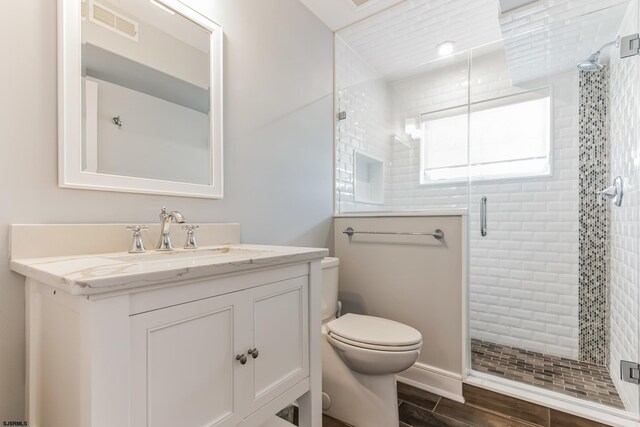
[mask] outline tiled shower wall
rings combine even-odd
[[[467,181],[433,186],[420,186],[420,142],[404,134],[404,121],[408,118],[418,118],[421,113],[431,112],[464,105],[468,103],[468,68],[467,53],[440,62],[442,67],[427,73],[389,83],[391,111],[391,130],[406,139],[408,146],[393,143],[390,182],[390,191],[388,203],[394,211],[432,209],[467,208]]]
[[[597,192],[609,186],[610,176],[609,112],[609,95],[608,91],[609,75],[608,68],[592,72],[580,72],[579,155],[580,188],[579,227],[579,360],[603,366],[607,365],[609,353],[609,229],[610,203],[604,202]]]
[[[382,211],[387,210],[384,205],[361,203],[355,202],[353,181],[354,167],[354,149],[361,151],[383,160],[385,164],[385,183],[389,182],[389,165],[391,154],[389,123],[389,102],[387,84],[375,71],[338,37],[336,37],[335,51],[336,59],[336,111],[346,111],[346,119],[336,122],[336,200],[340,212],[367,211]],[[390,189],[385,188],[386,196]]]
[[[509,78],[504,55],[493,53],[472,58],[471,93],[473,101],[511,94],[529,88],[551,87],[553,91],[553,177],[472,183],[470,198],[470,300],[472,337],[506,345],[521,347],[554,355],[576,358],[578,353],[578,91],[577,71],[559,75],[545,81],[530,82],[524,87],[514,88]],[[465,103],[467,98],[467,62],[390,84],[391,98],[392,128],[401,133],[404,118]],[[396,210],[414,210],[434,208],[467,207],[467,183],[419,186],[419,142],[414,140],[410,149],[396,144],[392,152],[391,195],[388,203]],[[479,232],[479,201],[482,194],[488,197],[488,235],[483,238]]]
[[[611,207],[610,239],[611,243],[610,276],[611,298],[610,315],[610,357],[609,368],[611,373],[619,372],[619,360],[639,361],[638,346],[638,302],[639,270],[638,223],[640,219],[638,191],[639,180],[638,173],[638,125],[638,106],[640,102],[639,82],[640,66],[638,56],[622,60],[616,55],[612,55],[610,62],[610,97],[611,177],[622,176],[625,184],[625,192],[622,207]],[[621,382],[618,375],[612,376],[627,410],[637,412],[639,399],[637,385]],[[638,2],[632,2],[625,16],[620,32],[623,36],[639,32]]]

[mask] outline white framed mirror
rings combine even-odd
[[[222,27],[177,0],[58,0],[58,25],[59,183],[60,187],[212,198],[223,198],[222,113]]]

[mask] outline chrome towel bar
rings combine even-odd
[[[366,231],[355,231],[353,228],[349,227],[341,232],[344,234],[347,234],[350,238],[355,234],[362,234],[385,235],[400,235],[423,236],[433,236],[434,238],[439,240],[444,238],[444,233],[441,229],[437,229],[433,232],[388,232]]]

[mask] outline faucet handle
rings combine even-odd
[[[137,225],[133,226],[127,226],[125,230],[134,231],[134,233],[138,233],[142,230],[144,229],[148,229],[148,226],[144,225]]]
[[[195,230],[201,228],[197,225],[184,225],[182,228],[187,231],[187,238],[184,247],[186,249],[195,249],[198,247],[197,244],[195,237]]]
[[[143,243],[142,238],[141,230],[148,229],[148,226],[144,225],[135,225],[133,226],[127,226],[125,230],[133,231],[133,238],[131,246],[128,252],[131,253],[145,253],[145,248]]]
[[[602,201],[602,198],[606,198],[611,199],[616,206],[620,207],[622,202],[622,198],[624,193],[623,184],[623,180],[621,176],[617,176],[614,180],[613,185],[601,191],[596,192],[600,197],[598,201],[600,205]]]

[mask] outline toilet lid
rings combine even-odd
[[[328,332],[337,337],[341,337],[352,342],[370,345],[395,347],[414,346],[422,342],[422,336],[420,332],[409,326],[392,320],[370,316],[351,314],[347,314],[328,323],[327,326]]]
[[[364,343],[353,341],[330,332],[328,336],[334,340],[350,346],[362,348],[370,350],[374,350],[388,352],[405,352],[409,351],[420,350],[422,346],[422,342],[417,343],[413,345],[394,346],[384,345],[380,345]]]

